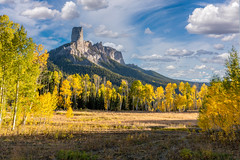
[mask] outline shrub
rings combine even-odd
[[[58,159],[56,160],[93,160],[97,159],[97,157],[92,155],[92,154],[87,153],[83,151],[83,152],[78,151],[64,150],[60,150],[57,154],[56,158]]]

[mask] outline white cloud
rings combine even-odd
[[[79,17],[79,12],[78,14],[77,6],[74,2],[70,1],[68,3],[67,1],[62,9],[61,16],[61,17],[66,20],[74,19],[75,18]]]
[[[91,24],[83,23],[81,21],[80,26],[82,26],[84,28],[92,28],[92,25]]]
[[[60,14],[59,11],[50,9],[46,7],[36,7],[33,9],[29,9],[23,12],[22,13],[23,16],[26,16],[33,19],[39,19],[43,20],[47,19],[51,19]]]
[[[217,57],[221,59],[225,59],[224,60],[228,59],[229,55],[229,53],[224,53],[217,56]]]
[[[7,4],[14,3],[14,0],[0,0],[0,4]]]
[[[220,54],[211,58],[201,58],[200,61],[204,63],[216,63],[221,64],[221,65],[225,63],[229,56],[229,53],[224,53]]]
[[[225,46],[222,44],[215,44],[214,47],[216,50],[223,50]]]
[[[220,34],[235,33],[239,32],[239,1],[237,0],[232,0],[229,4],[225,4],[217,5],[210,4],[203,8],[197,8],[193,11],[192,15],[190,15],[188,20],[189,24],[185,27],[190,33],[199,34],[215,34],[219,35]]]
[[[83,5],[83,9],[86,10],[98,10],[103,9],[108,7],[108,1],[106,0],[78,0],[78,4],[79,4]]]
[[[194,54],[194,53],[195,52],[184,49],[181,50],[177,49],[173,49],[171,48],[167,50],[166,55],[173,56],[181,57],[186,56],[190,56]]]
[[[208,34],[207,36],[211,38],[219,38],[223,37],[223,35],[213,34]]]
[[[176,67],[172,65],[170,65],[166,67],[166,69],[171,70],[177,69],[176,68]]]
[[[153,32],[149,29],[151,28],[146,28],[144,33],[147,34],[153,34]]]
[[[115,49],[119,51],[124,51],[124,49],[123,45],[116,45],[115,43],[107,42],[103,44],[103,46],[107,46]]]
[[[206,65],[197,65],[193,68],[195,69],[202,70],[202,69],[206,69],[207,68]]]
[[[170,75],[173,77],[178,78],[183,77],[187,75],[186,72],[187,71],[177,71],[177,72]]]
[[[219,75],[217,76],[223,77],[225,75],[225,71],[223,70],[217,70],[213,71],[214,76],[215,75]]]
[[[149,55],[143,56],[133,55],[132,58],[139,59],[139,60],[152,61],[158,61],[167,62],[171,62],[175,61],[175,59],[167,57],[164,57],[160,55],[154,54],[153,55]]]
[[[198,82],[207,82],[205,83],[209,82],[209,79],[191,79],[191,81]]]
[[[99,25],[95,30],[95,35],[99,37],[112,38],[119,38],[124,36],[122,35],[117,32],[113,32],[112,30],[108,30],[105,25]]]
[[[236,34],[233,34],[225,36],[220,40],[225,41],[229,41],[233,40],[236,36]]]

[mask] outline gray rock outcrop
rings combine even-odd
[[[124,64],[125,64],[124,59],[123,61],[122,53],[113,48],[109,47],[103,46],[101,42],[96,44],[92,45],[92,43],[88,41],[84,41],[83,36],[83,28],[81,27],[75,27],[72,29],[71,42],[72,43],[66,44],[58,48],[51,51],[50,50],[50,54],[54,54],[54,56],[63,55],[67,55],[69,54],[79,58],[85,58],[91,62],[101,66],[101,62],[110,63],[109,59],[111,59],[119,63]]]

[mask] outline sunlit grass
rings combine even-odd
[[[234,147],[240,143],[234,142],[233,146],[228,144],[224,145],[214,142],[204,134],[196,131],[198,129],[197,124],[198,113],[164,113],[142,112],[128,112],[86,111],[75,111],[72,118],[67,118],[64,111],[57,111],[51,119],[43,119],[39,118],[29,117],[27,124],[18,126],[15,131],[11,131],[11,126],[4,126],[0,131],[0,159],[57,159],[60,153],[64,153],[59,157],[71,156],[76,156],[97,157],[97,159],[181,159],[181,157],[199,155],[207,151],[211,152],[211,156],[219,157],[222,155],[233,155],[239,159],[239,148]],[[185,154],[185,150],[190,152]]]
[[[65,117],[66,113],[65,111],[57,111],[51,119],[46,118],[41,120],[40,122],[39,118],[30,117],[26,125],[19,125],[15,131],[11,131],[10,126],[4,127],[0,130],[0,135],[14,135],[21,134],[25,135],[44,134],[50,135],[59,132],[69,132],[73,133],[86,132],[104,132],[113,131],[120,132],[130,130],[150,130],[155,127],[166,128],[185,128],[190,127],[196,124],[198,113],[168,113],[134,112],[116,112],[94,111],[78,111],[74,112],[74,116],[70,118]]]

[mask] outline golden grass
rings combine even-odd
[[[141,112],[117,112],[95,111],[82,111],[74,112],[74,116],[71,118],[66,118],[66,111],[57,111],[54,115],[50,120],[46,119],[44,122],[42,119],[41,125],[39,119],[34,118],[30,118],[26,126],[19,126],[15,131],[11,131],[10,127],[3,127],[0,133],[0,135],[16,135],[21,134],[25,135],[44,134],[53,134],[57,132],[69,132],[73,133],[80,132],[92,132],[115,131],[120,132],[130,130],[150,130],[153,128],[185,128],[189,127],[196,126],[197,122],[198,113],[163,113]]]
[[[57,111],[51,119],[40,123],[39,118],[29,118],[27,125],[17,127],[15,131],[11,131],[8,127],[3,127],[0,131],[0,159],[56,159],[56,155],[59,150],[85,151],[98,157],[98,159],[178,159],[178,153],[182,149],[187,148],[195,151],[199,150],[204,151],[208,151],[220,153],[225,152],[233,155],[238,158],[240,157],[239,152],[240,148],[230,145],[219,145],[219,143],[213,142],[202,133],[192,132],[193,128],[197,129],[197,121],[198,113],[164,113],[142,112],[118,112],[96,111],[77,111],[72,118],[67,118],[64,111]]]

